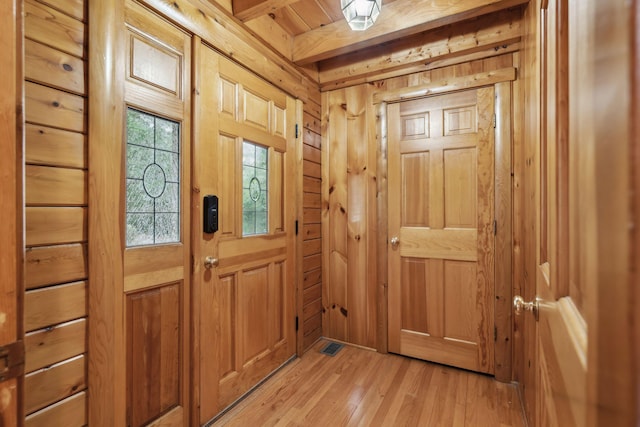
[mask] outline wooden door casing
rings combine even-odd
[[[198,290],[198,331],[199,352],[193,356],[197,358],[200,408],[199,423],[205,423],[295,354],[295,303],[294,228],[296,216],[295,135],[296,101],[201,43],[197,48],[197,98],[194,155],[193,229],[194,283]],[[243,236],[242,167],[244,141],[268,148],[268,233],[263,235]],[[212,234],[204,233],[202,226],[202,200],[204,195],[218,195],[219,230]],[[208,255],[217,258],[220,263],[209,270],[202,263]]]
[[[3,136],[1,145],[3,154],[0,158],[0,168],[2,175],[0,182],[0,242],[0,270],[3,274],[0,278],[0,312],[3,318],[0,330],[0,345],[5,346],[23,338],[22,315],[23,290],[21,285],[22,281],[23,224],[22,199],[23,178],[22,147],[23,118],[20,113],[23,99],[22,80],[22,49],[21,2],[16,0],[3,2],[0,6],[0,22],[5,32],[0,40],[0,67],[5,75],[0,84],[3,96],[0,102],[0,131]],[[21,396],[23,392],[24,376],[20,376],[0,382],[0,393],[2,397],[0,408],[0,425],[18,425],[22,423],[22,409]]]
[[[494,263],[494,136],[491,124],[494,110],[494,88],[489,87],[388,105],[389,156],[388,163],[388,237],[399,236],[399,246],[388,244],[389,276],[389,351],[492,374],[494,369],[492,330],[493,326]]]

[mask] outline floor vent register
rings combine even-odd
[[[329,356],[334,356],[342,349],[344,345],[339,343],[333,342],[329,342],[328,344],[323,347],[320,351],[320,352]]]

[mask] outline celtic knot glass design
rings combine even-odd
[[[128,107],[127,114],[126,177],[126,247],[180,242],[180,123],[134,109]]]
[[[243,236],[259,235],[268,233],[268,152],[267,148],[248,142],[243,142],[243,149]]]

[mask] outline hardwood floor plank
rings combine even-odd
[[[492,377],[391,354],[381,354],[347,345],[332,358],[318,352],[328,342],[322,339],[312,349],[288,365],[215,422],[212,426],[242,426],[251,425],[292,427],[313,426],[496,426],[523,426],[521,408],[515,387],[495,381]]]

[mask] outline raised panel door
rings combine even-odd
[[[389,279],[389,351],[487,373],[493,373],[493,343],[492,339],[494,279],[493,260],[494,242],[493,227],[494,160],[493,133],[490,125],[493,112],[493,87],[402,102],[388,106],[389,152],[389,217],[388,232],[393,238],[388,245]]]

